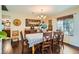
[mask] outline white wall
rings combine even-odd
[[[3,18],[5,19],[9,19],[11,23],[11,38],[12,36],[12,31],[18,30],[19,32],[24,30],[25,26],[25,21],[26,17],[24,15],[20,14],[12,13],[5,11],[3,11]],[[21,21],[21,25],[19,26],[15,26],[13,23],[13,21],[16,19],[20,19]],[[20,32],[19,34],[19,40],[20,38]]]
[[[0,38],[0,55],[2,52],[2,40]],[[2,17],[1,5],[0,6],[0,20]]]
[[[73,33],[75,35],[71,36],[65,36],[65,42],[75,46],[79,47],[79,25],[78,27],[79,23],[79,13],[75,13],[77,14],[74,14],[74,18],[73,29],[74,30]]]
[[[71,37],[70,44],[74,45],[79,47],[79,13],[76,13],[74,16],[74,33],[73,31],[74,35],[73,37]]]
[[[2,18],[2,14],[1,5],[0,6],[0,20]]]

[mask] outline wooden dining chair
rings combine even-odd
[[[27,54],[29,50],[28,48],[29,48],[28,40],[23,37],[23,34],[21,30],[20,34],[21,38],[22,49],[22,53],[26,53],[24,51],[25,46],[27,48],[26,51]]]
[[[60,43],[59,45],[60,41],[60,36],[58,32],[54,32],[53,35],[53,53],[60,53]]]
[[[50,53],[51,55],[52,51],[52,45],[51,44],[52,32],[48,32],[50,33],[47,32],[45,33],[43,33],[43,37],[42,50],[42,54],[46,53]]]
[[[64,33],[62,32],[60,32],[60,39],[59,43],[62,49],[63,48],[64,50],[64,41],[63,43],[64,39]]]
[[[13,48],[20,46],[19,45],[19,38],[11,38],[11,44]]]

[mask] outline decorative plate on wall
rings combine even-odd
[[[21,20],[19,19],[15,19],[13,22],[14,25],[16,26],[20,26],[21,24]]]

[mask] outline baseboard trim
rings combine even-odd
[[[68,43],[64,42],[64,44],[68,45],[74,48],[79,49],[79,47],[73,45]]]

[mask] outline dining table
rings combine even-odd
[[[32,47],[32,54],[36,53],[35,52],[35,45],[40,43],[43,42],[43,33],[33,33],[29,34],[26,34],[26,39],[27,39],[29,44],[29,48]]]
[[[35,45],[36,45],[43,42],[44,40],[43,41],[44,37],[44,33],[29,33],[31,34],[26,34],[26,39],[27,39],[29,44],[29,48],[32,47],[32,54],[36,53],[35,52]],[[49,40],[50,41],[52,41],[52,46],[53,44],[54,39],[53,39],[54,37],[53,36],[53,32],[52,35],[51,33],[52,37],[49,38],[53,40]]]

